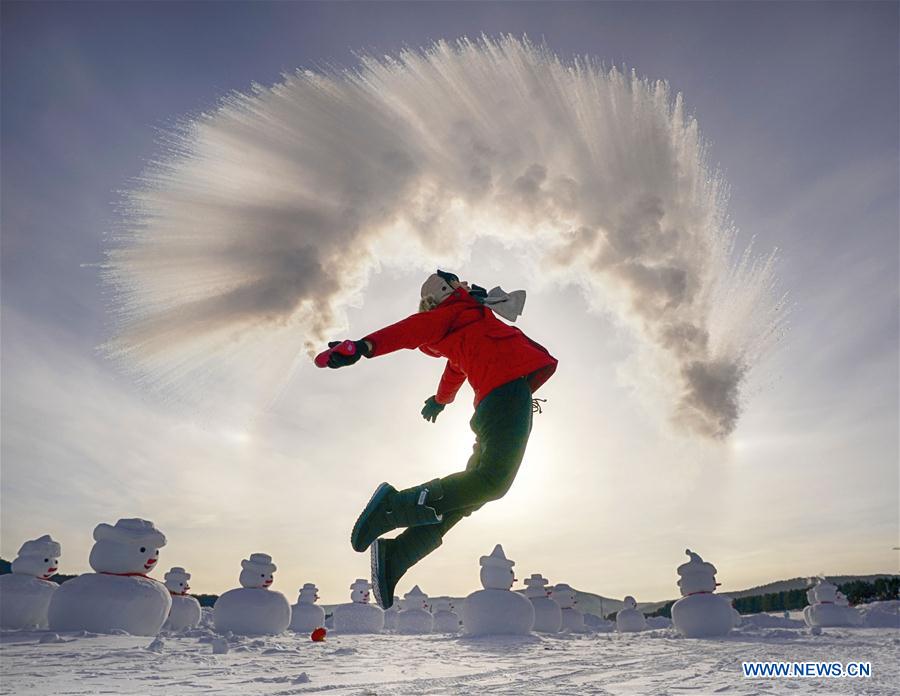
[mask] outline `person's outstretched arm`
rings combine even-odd
[[[327,358],[327,362],[319,367],[338,368],[353,365],[363,356],[369,358],[382,355],[402,349],[414,349],[429,343],[436,342],[445,336],[453,319],[453,314],[448,312],[430,311],[412,315],[407,318],[373,333],[357,341],[347,341],[343,343],[351,344],[348,355],[339,348],[343,342],[335,341],[329,343],[330,353],[320,354],[316,360]]]
[[[375,357],[387,354],[402,349],[416,349],[425,344],[437,342],[445,336],[455,315],[448,311],[433,310],[414,314],[396,323],[365,336],[363,340],[372,346],[369,357]]]

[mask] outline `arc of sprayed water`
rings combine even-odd
[[[783,304],[776,294],[773,257],[734,254],[734,230],[726,214],[727,191],[719,173],[711,171],[696,121],[685,117],[683,99],[671,96],[667,86],[584,59],[568,63],[523,39],[448,42],[378,60],[363,56],[356,71],[317,73],[299,70],[271,88],[256,86],[250,95],[235,94],[170,137],[162,157],[150,166],[126,200],[122,233],[109,250],[103,276],[112,291],[117,334],[104,348],[146,384],[183,395],[243,380],[271,393],[297,363],[297,355],[345,322],[344,309],[378,263],[414,259],[424,268],[471,246],[480,236],[494,236],[527,248],[544,271],[583,286],[592,304],[610,309],[636,332],[655,359],[672,403],[673,422],[690,432],[722,438],[735,429],[748,376],[772,345],[783,325]]]

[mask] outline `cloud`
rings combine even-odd
[[[733,430],[739,417],[742,384],[777,332],[780,316],[770,258],[735,257],[722,180],[709,169],[696,122],[686,119],[681,98],[671,96],[665,83],[652,82],[586,61],[568,63],[523,40],[446,43],[380,60],[364,57],[358,70],[321,74],[301,70],[272,87],[226,97],[218,109],[186,123],[166,141],[162,155],[127,197],[122,230],[109,250],[104,276],[112,291],[119,332],[106,349],[151,385],[207,400],[231,384],[266,391],[274,376],[291,372],[298,343],[311,352],[346,322],[346,309],[380,265],[411,261],[426,270],[449,256],[456,258],[483,236],[532,250],[545,272],[584,288],[593,305],[609,308],[655,352],[675,399],[672,422],[690,432],[721,439]]]

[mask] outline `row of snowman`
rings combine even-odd
[[[4,628],[48,627],[56,631],[89,631],[106,633],[119,629],[134,635],[155,635],[163,628],[176,631],[199,625],[201,613],[198,601],[188,595],[190,574],[180,567],[170,569],[163,584],[149,577],[167,540],[149,520],[121,518],[115,525],[101,524],[96,527],[89,562],[94,572],[80,575],[59,586],[49,580],[57,570],[61,546],[48,535],[24,543],[12,565],[12,573],[0,577],[0,622]],[[525,580],[526,593],[512,592],[514,561],[507,559],[499,543],[490,555],[480,557],[482,589],[467,596],[459,617],[448,600],[439,600],[430,612],[427,596],[416,586],[387,612],[370,603],[370,584],[361,578],[351,585],[351,602],[334,608],[333,629],[343,633],[372,633],[390,629],[403,633],[457,632],[462,624],[469,635],[526,634],[532,632],[586,631],[585,615],[576,609],[576,592],[565,583],[552,586],[538,573]],[[214,608],[215,629],[240,634],[278,634],[289,628],[299,631],[312,630],[325,624],[324,610],[316,605],[317,587],[308,583],[301,589],[297,604],[291,607],[284,595],[270,589],[277,568],[268,554],[255,553],[241,563],[240,586],[219,596]],[[740,620],[729,599],[715,593],[717,568],[688,549],[689,561],[677,568],[681,597],[672,608],[672,623],[686,638],[726,635]],[[808,593],[810,605],[803,612],[809,626],[843,626],[859,624],[858,613],[847,605],[835,586],[822,579]],[[621,632],[643,631],[648,626],[633,597],[626,597],[623,609],[616,616],[616,628]]]

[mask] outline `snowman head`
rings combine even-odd
[[[515,580],[512,568],[515,562],[507,559],[501,545],[497,544],[489,556],[482,556],[479,561],[481,566],[480,579],[484,589],[493,589],[510,590]]]
[[[626,596],[623,601],[624,607],[622,608],[628,609],[632,609],[632,610],[637,608],[637,604],[635,599],[631,596]]]
[[[177,595],[186,595],[190,588],[188,581],[192,577],[183,567],[173,567],[164,575],[164,582],[170,593]]]
[[[547,597],[549,592],[548,584],[548,580],[544,578],[541,574],[532,574],[530,577],[525,579],[526,590],[525,595],[530,598]]]
[[[812,595],[813,603],[829,602],[836,603],[838,591],[836,586],[820,576],[819,578],[816,578],[817,583],[810,591]]]
[[[433,606],[433,610],[436,612],[442,611],[449,612],[453,611],[454,607],[449,599],[439,599],[434,602]]]
[[[427,609],[428,603],[427,604],[428,595],[421,591],[421,590],[417,584],[409,592],[404,595],[402,602],[402,606],[404,610],[419,609]]]
[[[849,601],[845,595],[841,592],[837,591],[835,595],[835,604],[842,606],[849,606]]]
[[[299,592],[298,603],[305,604],[313,604],[319,599],[318,592],[318,588],[312,583],[305,583]]]
[[[59,543],[55,541],[48,535],[44,535],[38,539],[27,541],[22,545],[17,556],[10,565],[12,573],[28,575],[48,581],[58,570],[58,560],[61,555],[61,548]]]
[[[704,561],[698,554],[687,549],[685,553],[689,556],[689,561],[676,569],[680,578],[677,584],[683,596],[700,593],[713,592],[717,585],[715,575],[717,571],[714,565]]]
[[[159,549],[167,544],[165,537],[150,521],[134,518],[118,520],[114,526],[103,523],[95,527],[93,535],[95,542],[90,553],[89,562],[95,572],[117,574],[147,574],[155,568],[159,557]]]
[[[370,601],[370,595],[371,585],[366,579],[358,579],[350,586],[351,592],[351,600],[353,603],[364,604],[368,604]]]
[[[577,603],[575,590],[565,583],[561,583],[554,586],[552,592],[552,597],[559,605],[562,609],[570,609]]]
[[[242,560],[241,564],[242,570],[239,577],[239,581],[242,587],[246,588],[263,589],[268,589],[272,584],[274,580],[273,574],[278,569],[268,554],[260,553],[252,553],[249,559]]]

